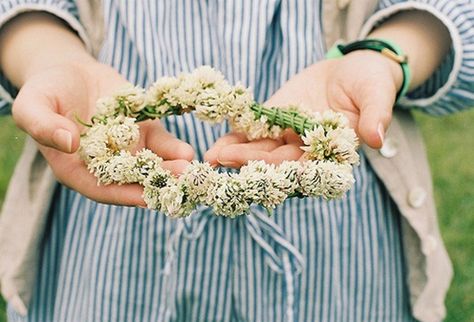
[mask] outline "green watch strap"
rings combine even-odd
[[[403,75],[403,82],[401,87],[396,96],[396,102],[408,92],[411,80],[411,73],[406,56],[398,45],[388,40],[376,39],[367,39],[345,44],[336,44],[325,54],[327,59],[339,58],[355,50],[371,50],[376,51],[395,61],[401,66]]]

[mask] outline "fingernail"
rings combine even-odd
[[[52,140],[54,144],[61,147],[65,147],[66,152],[72,152],[72,135],[69,131],[62,129],[58,129],[54,132]]]
[[[380,139],[383,145],[384,139],[385,132],[384,127],[382,123],[379,123],[378,128],[378,132]]]
[[[223,165],[222,166],[231,168],[235,168],[239,167],[239,164],[237,162],[227,161],[222,161],[218,160],[219,164]]]

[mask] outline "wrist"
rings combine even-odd
[[[355,57],[359,57],[362,61],[366,61],[372,64],[378,64],[383,65],[388,72],[392,80],[395,87],[397,93],[400,91],[403,85],[403,77],[404,79],[403,71],[400,64],[389,58],[375,51],[369,50],[359,50],[347,54]]]
[[[39,12],[26,13],[14,18],[10,21],[1,29],[0,38],[0,68],[11,82],[16,86],[20,88],[24,83],[34,75],[51,68],[68,64],[75,65],[80,65],[94,62],[94,58],[88,54],[80,38],[71,30],[67,27],[63,21],[50,14]]]

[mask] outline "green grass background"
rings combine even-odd
[[[439,219],[443,236],[454,265],[455,277],[447,298],[448,316],[446,321],[453,322],[474,322],[474,110],[450,116],[438,118],[417,114],[416,116],[421,126],[428,148],[434,181],[436,198],[439,211]],[[17,130],[9,117],[2,117],[0,122],[0,204],[2,202],[11,173],[20,152],[24,135]],[[0,322],[6,322],[4,302],[0,300]]]

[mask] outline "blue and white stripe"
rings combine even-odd
[[[356,185],[343,200],[329,202],[319,199],[292,199],[277,209],[270,219],[257,207],[251,215],[231,220],[213,216],[205,209],[185,220],[171,220],[162,214],[147,210],[98,204],[64,187],[58,187],[51,210],[49,229],[46,233],[36,291],[27,317],[22,317],[9,308],[9,321],[336,321],[357,321],[392,322],[411,321],[400,225],[400,214],[363,155],[360,167],[355,169]],[[321,26],[321,2],[317,0],[286,1],[274,0],[228,0],[126,1],[104,0],[103,6],[107,35],[99,60],[111,65],[138,86],[147,86],[159,77],[191,70],[200,65],[211,65],[222,71],[231,82],[239,81],[253,88],[256,99],[263,101],[290,77],[310,64],[322,59],[325,51]],[[199,159],[218,137],[227,132],[227,126],[210,126],[197,120],[191,115],[169,117],[164,123],[171,132],[194,146]],[[63,10],[63,19],[71,23],[77,15],[73,2],[56,0],[8,0],[0,2],[0,15],[36,4]],[[460,77],[447,94],[454,97],[469,85]],[[472,56],[466,49],[461,58],[467,67]],[[466,68],[459,74],[472,79],[473,73]],[[470,48],[469,37],[463,37],[463,48]],[[467,12],[460,1],[460,14]],[[474,17],[470,14],[463,19],[471,21]],[[430,1],[439,4],[447,1]]]

